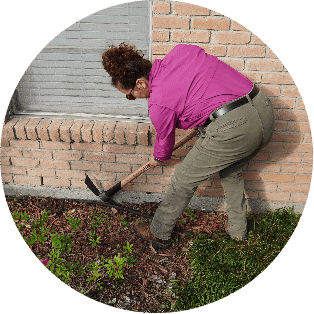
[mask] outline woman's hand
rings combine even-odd
[[[153,155],[151,155],[150,162],[150,167],[153,169],[156,167],[161,165],[162,163],[155,160]]]

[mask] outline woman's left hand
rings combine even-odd
[[[150,162],[150,167],[153,169],[156,167],[161,165],[162,163],[155,160],[153,155],[151,155]]]

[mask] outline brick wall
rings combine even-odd
[[[269,145],[258,154],[244,169],[244,176],[246,180],[246,193],[249,198],[277,202],[305,203],[309,191],[312,169],[312,142],[308,117],[301,97],[293,80],[281,62],[266,44],[244,27],[231,19],[209,9],[186,3],[162,1],[153,1],[152,32],[152,52],[153,60],[162,58],[176,45],[180,43],[194,44],[204,48],[206,52],[217,57],[245,75],[268,95],[274,106],[274,112],[276,119],[275,132]],[[219,179],[215,178],[205,187],[200,188],[198,192],[205,195],[222,195]]]
[[[309,192],[312,168],[312,146],[309,122],[302,99],[291,77],[281,62],[267,46],[252,33],[239,24],[220,14],[205,8],[183,3],[157,1],[153,3],[152,22],[152,51],[153,59],[162,58],[178,43],[185,42],[198,45],[244,74],[269,96],[273,104],[276,118],[275,133],[270,144],[259,153],[245,168],[243,173],[246,180],[246,197],[254,203],[273,204],[278,208],[282,204],[294,205],[299,208],[303,208]],[[2,179],[5,187],[48,188],[60,188],[71,190],[88,191],[84,184],[85,172],[99,180],[106,189],[124,178],[148,160],[153,150],[155,131],[152,125],[144,123],[58,119],[24,118],[14,118],[5,125],[2,133],[1,164]],[[171,160],[165,166],[150,170],[126,186],[123,191],[163,194],[168,188],[176,166],[185,157],[197,138],[195,138],[176,151]],[[210,200],[215,199],[222,200],[223,192],[217,173],[196,190],[195,194]],[[177,137],[184,135],[187,131],[177,130]]]

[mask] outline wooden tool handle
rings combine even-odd
[[[145,165],[141,166],[141,167],[126,178],[121,181],[121,187],[125,186],[127,184],[142,174],[149,169],[150,169],[150,162],[147,162]],[[197,134],[198,130],[195,128],[186,135],[176,142],[173,148],[173,151],[180,147],[195,136]]]

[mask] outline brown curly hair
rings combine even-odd
[[[104,52],[102,56],[102,63],[104,68],[107,72],[112,78],[112,85],[116,86],[119,82],[123,88],[127,90],[131,88],[134,88],[136,84],[136,80],[142,77],[149,79],[149,75],[151,70],[152,64],[149,60],[143,58],[143,53],[134,46],[124,43],[122,43],[117,47],[112,44],[109,49]]]

